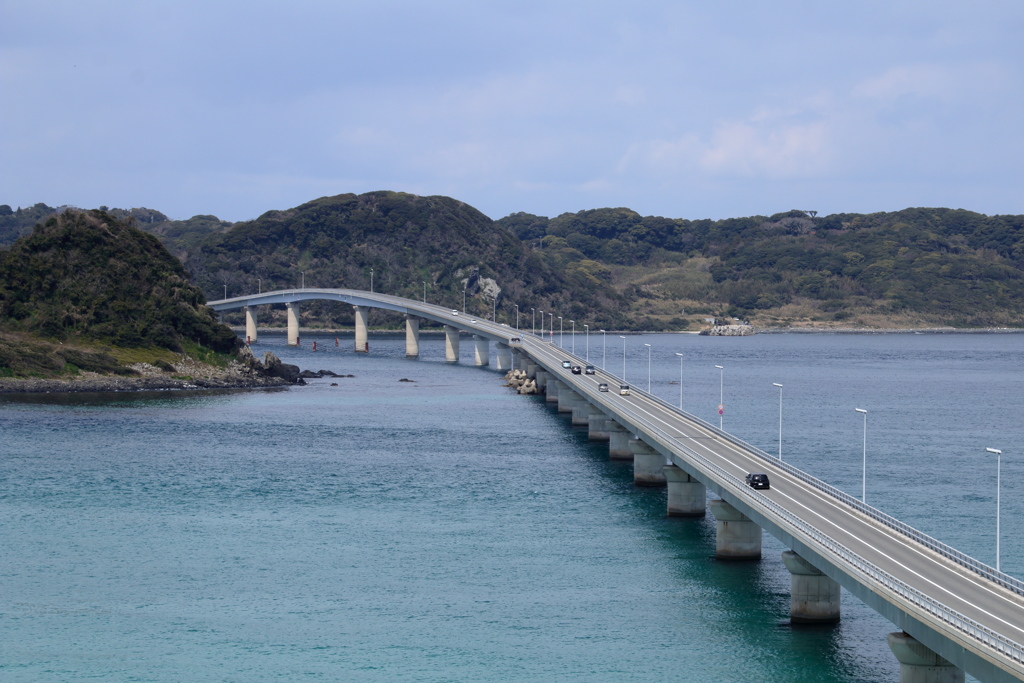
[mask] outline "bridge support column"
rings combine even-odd
[[[536,379],[538,368],[537,364],[531,359],[527,359],[526,368],[527,377],[531,379]]]
[[[561,381],[559,382],[558,399],[558,413],[571,413],[576,394],[568,385]]]
[[[606,420],[606,428],[609,434],[609,460],[633,461],[633,453],[629,446],[629,442],[632,437],[631,433],[613,419],[610,418]]]
[[[459,327],[445,325],[445,340],[446,362],[455,363],[459,362]]]
[[[546,386],[548,381],[549,375],[547,372],[538,368],[536,372],[535,380],[538,390],[542,391],[546,390]]]
[[[656,487],[666,485],[666,479],[664,473],[665,457],[651,446],[639,439],[630,439],[628,445],[633,454],[634,470],[634,484],[638,486]]]
[[[673,464],[664,466],[663,471],[667,485],[667,517],[704,517],[706,513],[707,502],[706,495],[706,485],[694,479],[684,470]]]
[[[246,342],[249,344],[257,343],[258,339],[257,324],[257,319],[256,306],[244,306],[246,334]]]
[[[791,593],[790,610],[792,623],[826,623],[840,621],[840,587],[838,583],[821,572],[792,550],[787,550],[782,553],[783,562],[791,574]]]
[[[589,402],[577,393],[572,391],[572,399],[571,422],[572,426],[588,426],[588,418],[590,406]]]
[[[354,306],[355,338],[355,352],[364,353],[368,352],[368,308],[364,306],[359,306]]]
[[[473,335],[474,345],[474,364],[477,366],[489,366],[489,341],[487,338],[477,335]]]
[[[287,344],[291,346],[295,346],[299,344],[299,302],[290,302],[286,303],[287,315]]]
[[[418,358],[419,354],[419,328],[420,320],[418,317],[406,314],[405,318],[406,326],[406,358]]]
[[[965,672],[940,656],[905,632],[900,631],[888,634],[888,645],[900,663],[900,683],[965,683]]]
[[[547,379],[545,386],[545,400],[549,403],[558,403],[562,384],[558,379],[551,377]]]
[[[762,533],[761,528],[735,508],[722,499],[711,499],[708,504],[716,520],[716,558],[726,560],[748,560],[761,559]]]
[[[607,416],[596,406],[590,405],[587,418],[588,422],[588,439],[591,441],[607,441],[609,437],[606,426]]]
[[[496,349],[496,360],[497,370],[506,372],[512,368],[512,349],[506,344],[498,342]]]

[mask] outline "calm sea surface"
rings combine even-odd
[[[287,349],[281,337],[265,336],[257,350],[273,349],[287,362],[356,376],[277,391],[0,398],[0,679],[7,681],[251,681],[255,680],[450,681],[896,681],[899,669],[884,640],[895,627],[844,592],[842,623],[832,628],[793,628],[788,625],[789,575],[778,556],[784,547],[766,534],[761,563],[715,563],[713,520],[665,519],[664,491],[634,489],[630,465],[608,462],[606,445],[591,444],[539,398],[511,394],[494,370],[444,364],[442,340],[423,338],[421,360],[404,359],[404,340],[372,338],[370,356],[353,354],[351,339],[316,338],[322,351]],[[721,381],[727,430],[773,454],[778,450],[779,388],[783,389],[783,457],[850,493],[860,494],[863,421],[853,408],[867,408],[868,502],[989,563],[995,562],[996,462],[984,447],[1002,448],[1002,567],[1024,578],[1024,335],[761,335],[744,339],[649,334],[625,339],[627,380],[646,389],[649,343],[652,390],[678,403],[681,352],[685,410],[716,424]],[[623,340],[609,335],[604,359],[611,371],[622,373]],[[602,365],[603,338],[590,335],[589,358]],[[584,335],[563,341],[585,354]]]

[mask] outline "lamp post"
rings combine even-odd
[[[464,296],[462,313],[465,314],[466,312],[466,290],[464,287]]]
[[[559,347],[564,349],[564,342],[563,344],[564,339],[563,328],[563,320],[562,316],[558,316],[560,323],[560,334]]]
[[[549,312],[549,343],[553,344],[553,326],[554,314],[551,312]]]
[[[570,320],[572,326],[571,331],[571,353],[575,353],[574,349],[575,331],[575,320]]]
[[[651,391],[651,348],[652,348],[650,344],[645,343],[644,346],[648,347],[649,355],[648,380],[648,393],[652,392]]]
[[[225,281],[224,288],[224,299],[227,299],[227,285]]]
[[[258,294],[261,294],[261,279],[259,278],[257,278],[258,282]]]
[[[606,370],[606,330],[603,329],[601,330],[603,343],[602,358],[602,370]]]
[[[589,324],[584,324],[585,331],[586,349],[586,354],[585,354],[587,362],[589,363]]]
[[[682,411],[683,401],[683,391],[682,387],[683,381],[683,354],[676,351],[675,355],[679,357],[680,365],[680,376],[679,383],[680,387],[679,392],[679,407]]]
[[[520,327],[519,322],[519,306],[515,304],[516,316],[516,328],[518,332]]]
[[[626,342],[625,344],[626,337],[622,335],[620,337],[623,341],[623,365],[622,376],[623,382],[625,382],[626,376]]]
[[[866,428],[867,410],[858,408],[855,408],[855,411],[863,414],[863,445],[862,468],[862,503],[866,503]]]
[[[723,429],[724,403],[724,366],[718,365],[716,363],[715,367],[720,369],[720,402],[718,410],[720,418],[720,430]]]
[[[492,322],[496,323],[496,296],[492,298]]]
[[[996,570],[1000,572],[1000,506],[1001,462],[1001,449],[985,448],[986,452],[997,455],[997,503],[996,526]]]
[[[427,282],[423,281],[423,302],[426,303],[426,283]]]
[[[778,451],[778,457],[781,462],[783,458],[782,453],[782,395],[783,385],[778,383],[773,383],[774,386],[779,388],[779,428]]]
[[[544,331],[544,324],[543,326],[544,320],[544,315],[543,311],[540,311],[541,323],[541,330],[540,335],[541,341],[543,341]]]
[[[371,273],[371,293],[373,293],[374,289],[374,283],[373,285],[374,279],[374,269],[372,268],[370,269]]]
[[[532,333],[536,336],[536,309],[533,307],[531,307],[532,315]],[[542,324],[543,322],[543,312],[542,314]]]
[[[304,289],[305,289],[304,284],[304,272],[302,272],[300,273],[301,277],[301,288]]]

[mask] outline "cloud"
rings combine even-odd
[[[1003,68],[995,64],[982,63],[951,66],[938,64],[907,64],[890,67],[880,74],[863,80],[852,89],[852,97],[889,103],[902,98],[911,97],[953,102],[970,95],[993,91],[1010,85],[1010,74]]]

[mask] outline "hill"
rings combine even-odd
[[[230,329],[216,321],[199,288],[191,284],[183,265],[163,248],[158,239],[100,211],[81,212],[69,210],[51,217],[8,249],[0,252],[0,330],[4,331],[6,348],[23,356],[24,346],[34,337],[48,339],[62,346],[64,342],[98,342],[120,348],[161,349],[175,352],[208,349],[218,352],[233,351],[239,342]],[[100,371],[111,370],[109,361],[92,361],[81,355],[79,361],[96,365]],[[66,361],[79,365],[65,353]]]
[[[598,263],[575,263],[565,269],[544,259],[542,255],[473,207],[448,197],[415,195],[382,191],[320,198],[289,210],[269,212],[252,221],[235,224],[225,233],[208,236],[191,253],[185,264],[209,297],[222,297],[225,284],[229,294],[296,287],[342,287],[370,289],[372,272],[374,290],[421,300],[426,287],[426,300],[458,310],[465,306],[470,314],[489,318],[496,307],[499,321],[514,324],[517,304],[524,322],[531,314],[530,307],[563,315],[567,329],[569,319],[587,317],[591,324],[620,329],[644,324],[623,315],[625,298],[610,285]],[[352,308],[324,303],[303,306],[303,324],[351,324]],[[401,322],[397,317],[375,312],[375,324]]]

